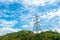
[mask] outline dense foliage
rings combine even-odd
[[[57,32],[49,31],[43,32],[36,34],[31,31],[23,31],[25,30],[17,32],[7,34],[3,36],[0,36],[0,40],[60,40],[60,34]]]

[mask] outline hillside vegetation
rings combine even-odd
[[[60,34],[57,32],[49,31],[43,32],[36,34],[31,31],[26,31],[24,30],[22,31],[10,33],[2,36],[0,36],[0,40],[60,40]]]

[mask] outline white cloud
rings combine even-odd
[[[56,15],[60,17],[60,8],[55,12],[56,14]]]
[[[5,0],[9,2],[14,2],[14,0]]]
[[[0,10],[0,14],[1,18],[2,16],[7,17],[13,17],[17,14],[13,11],[10,11],[6,9],[2,10],[4,11]],[[10,15],[7,14],[10,13]]]
[[[29,24],[29,25],[26,24],[21,26],[22,30],[31,30],[32,32],[33,26]]]
[[[23,0],[23,3],[27,5],[35,5],[36,6],[40,5],[44,6],[47,1],[50,5],[51,4],[56,2],[56,0]]]
[[[25,24],[21,26],[21,28],[28,29],[28,30],[32,30],[33,26],[34,26],[34,22],[29,21],[28,24]]]
[[[29,24],[32,28],[34,24],[34,22],[29,22]]]
[[[34,4],[37,6],[40,5],[44,6],[46,1],[47,0],[34,0]]]
[[[5,27],[6,28],[1,28],[0,27],[0,31],[2,29],[3,33],[5,31],[9,31],[7,30],[14,32],[16,32],[20,29],[17,29]]]
[[[28,25],[23,25],[20,27],[24,28],[28,28]]]
[[[33,4],[33,0],[23,0],[23,3],[27,5],[32,5]]]
[[[0,19],[0,26],[7,27],[12,27],[18,22],[14,20],[15,21],[11,21],[3,20]]]
[[[0,31],[0,36],[7,34],[7,33],[16,32],[20,30],[22,29],[15,28],[11,28],[14,27],[14,25],[18,22],[14,20],[13,21],[9,21],[0,19],[0,28],[1,26]]]
[[[60,20],[58,23],[60,24]]]
[[[41,16],[40,15],[40,20],[42,18],[43,19],[48,17],[45,15]]]
[[[59,26],[55,26],[52,30],[53,31],[58,31],[56,32],[60,33],[60,27]]]
[[[15,0],[0,0],[0,2],[13,2]]]
[[[22,14],[24,15],[19,16],[21,21],[29,21],[27,22],[32,21],[33,21],[31,18],[35,17],[31,14],[25,14],[27,15]]]
[[[56,13],[52,11],[52,12],[47,13],[47,18],[51,19],[52,18],[57,15],[56,14]]]
[[[7,1],[5,0],[0,0],[0,2]]]
[[[42,16],[39,17],[42,19],[46,18],[50,20],[52,18],[56,16],[60,17],[60,8],[59,8],[55,11],[45,12],[47,13]]]
[[[53,4],[58,0],[48,0],[46,1],[50,3],[48,4]]]
[[[12,28],[8,28],[6,27],[4,28],[0,28],[0,36],[4,35],[8,33],[20,31],[21,29],[14,28],[16,29]]]

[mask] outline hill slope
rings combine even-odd
[[[23,31],[16,32],[7,34],[2,36],[0,36],[0,40],[60,40],[60,34],[56,32],[50,31],[43,32],[36,34],[31,31],[27,31],[23,30]]]

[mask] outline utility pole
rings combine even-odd
[[[36,14],[35,13],[34,24],[33,30],[35,33],[39,33],[39,31],[41,31],[40,23],[39,20],[39,16]]]

